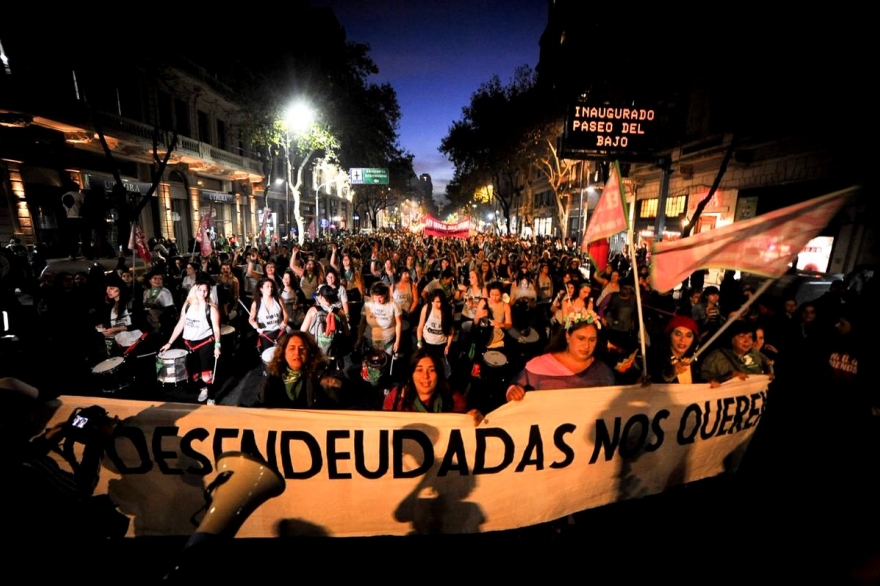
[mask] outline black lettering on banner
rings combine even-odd
[[[328,477],[331,479],[351,479],[351,473],[339,473],[337,465],[338,460],[351,460],[351,452],[345,452],[337,451],[336,439],[346,439],[350,437],[350,432],[347,430],[328,430],[326,443],[327,447],[327,461]]]
[[[530,426],[529,440],[521,459],[515,470],[517,472],[522,472],[528,464],[535,466],[536,470],[543,470],[543,444],[539,427],[536,423]]]
[[[725,427],[726,424],[733,421],[733,415],[729,413],[729,408],[735,403],[735,399],[732,397],[725,397],[723,400],[723,409],[721,412],[722,417],[718,432],[718,436],[727,433],[727,429]]]
[[[661,409],[654,417],[651,424],[651,428],[654,433],[656,438],[656,442],[652,443],[649,442],[645,447],[645,452],[652,452],[657,450],[662,444],[665,437],[665,433],[661,426],[661,422],[669,417],[670,413],[667,409]]]
[[[632,416],[624,426],[622,434],[623,441],[619,444],[619,454],[625,458],[629,458],[637,454],[641,449],[647,439],[650,422],[646,414],[639,413]],[[632,438],[631,436],[633,429],[638,424],[638,437]]]
[[[254,431],[250,429],[243,429],[241,433],[240,451],[244,453],[261,459],[265,461],[267,460],[266,456],[261,453],[258,448]],[[274,452],[274,448],[268,451]],[[273,447],[271,443],[268,447]]]
[[[144,474],[150,471],[153,465],[149,452],[145,436],[143,432],[140,428],[125,426],[121,426],[116,429],[114,440],[107,448],[106,453],[111,460],[118,471],[122,474]],[[137,466],[130,466],[125,463],[119,455],[117,450],[116,445],[120,438],[127,438],[131,443],[138,455],[140,461]]]
[[[192,445],[194,440],[202,442],[208,438],[210,434],[206,428],[194,428],[189,431],[182,437],[180,445],[181,452],[186,456],[193,459],[201,465],[200,467],[189,466],[186,470],[187,473],[201,476],[205,476],[212,472],[213,468],[212,462],[208,457],[194,449]]]
[[[383,476],[388,472],[389,466],[388,441],[388,430],[380,430],[379,434],[378,451],[379,457],[378,468],[374,471],[367,470],[365,459],[365,455],[364,430],[356,430],[354,438],[355,462],[355,470],[363,477],[369,479],[377,479]]]
[[[500,428],[478,428],[476,431],[476,450],[473,474],[495,474],[507,468],[513,462],[514,443],[509,434],[504,430]],[[502,460],[498,465],[487,467],[485,462],[487,439],[491,437],[500,439],[503,445],[503,453]]]
[[[575,432],[576,427],[574,424],[567,423],[559,426],[554,433],[554,446],[564,454],[565,458],[560,462],[552,462],[548,467],[555,469],[561,469],[567,467],[573,462],[575,455],[574,451],[564,440],[564,435]]]
[[[708,425],[710,420],[710,415],[712,412],[710,402],[706,400],[704,409],[705,413],[701,427],[698,422],[700,429],[700,438],[705,440],[715,436],[719,426],[721,418],[722,400],[718,399],[716,402],[716,407],[714,421],[711,429],[708,429]]]
[[[746,420],[745,427],[747,429],[753,426],[757,425],[760,416],[763,412],[766,399],[766,394],[764,391],[759,393],[754,393],[750,395],[751,403],[748,419]],[[756,405],[758,399],[761,399],[761,408],[757,410]],[[754,422],[751,421],[755,418]]]
[[[287,479],[308,479],[318,474],[323,466],[323,459],[320,447],[316,439],[310,433],[303,431],[282,431],[280,441],[282,468],[283,476]],[[290,445],[291,441],[300,441],[304,443],[310,452],[311,468],[300,472],[295,471],[291,458]]]
[[[172,468],[167,464],[166,459],[177,459],[177,453],[173,451],[165,451],[162,447],[162,440],[166,437],[172,437],[176,438],[179,430],[177,426],[157,426],[154,430],[152,438],[152,448],[153,456],[159,469],[163,474],[170,475],[184,475],[184,470],[177,468]]]
[[[444,477],[452,470],[457,470],[461,476],[465,476],[469,475],[467,458],[460,429],[451,429],[446,452],[437,473],[437,477]]]
[[[594,448],[589,463],[593,464],[597,461],[600,449],[605,449],[605,461],[609,461],[613,457],[618,445],[620,435],[621,417],[615,417],[614,422],[613,438],[608,432],[607,426],[604,419],[596,419]]]
[[[701,421],[701,411],[699,405],[695,403],[687,406],[684,410],[681,417],[679,427],[677,434],[677,444],[684,445],[694,443],[695,439],[700,427]],[[689,434],[686,431],[688,425],[688,421],[692,412],[694,417],[694,424],[692,430]],[[707,408],[708,410],[708,401]]]
[[[215,463],[219,458],[225,451],[222,445],[224,439],[231,438],[237,438],[240,433],[238,429],[230,428],[216,428],[214,432],[213,447],[213,454]]]
[[[393,465],[393,478],[415,478],[425,473],[433,466],[434,460],[433,444],[424,432],[414,429],[395,429],[392,433]],[[417,444],[421,450],[423,458],[422,464],[410,471],[403,470],[403,457],[407,452],[404,451],[404,440],[412,440]]]
[[[738,396],[735,398],[736,402],[736,410],[734,424],[728,432],[728,433],[732,433],[735,431],[740,431],[743,429],[744,417],[748,414],[750,403],[748,396]]]

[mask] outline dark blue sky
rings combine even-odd
[[[547,0],[310,0],[311,5],[332,7],[349,40],[370,44],[370,54],[380,70],[373,82],[389,82],[396,90],[402,114],[399,132],[401,146],[415,155],[414,169],[417,174],[430,173],[438,200],[453,174],[453,167],[437,149],[452,123],[461,118],[463,107],[469,104],[471,94],[496,73],[504,84],[509,82],[516,68],[521,65],[537,66],[540,38],[547,21]]]

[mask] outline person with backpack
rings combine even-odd
[[[350,331],[346,317],[341,308],[337,292],[331,285],[321,285],[318,290],[316,304],[309,309],[300,328],[301,331],[310,333],[315,339],[323,355],[328,358],[333,359],[343,358],[346,351],[346,343],[350,338]]]

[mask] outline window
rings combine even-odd
[[[217,137],[216,146],[221,149],[226,150],[227,148],[226,126],[224,121],[220,119],[217,119]]]
[[[669,197],[666,202],[666,217],[678,216],[684,213],[686,204],[686,195]]]
[[[198,120],[198,140],[210,144],[210,137],[209,118],[206,112],[198,110],[197,114]]]
[[[665,217],[676,217],[684,213],[686,204],[686,195],[678,196],[668,197],[666,201],[665,212]],[[659,198],[641,200],[641,205],[639,213],[639,218],[653,218],[657,216]]]
[[[158,104],[159,126],[163,129],[173,129],[172,99],[169,93],[159,90],[157,98]]]
[[[188,104],[182,99],[175,100],[176,126],[177,132],[181,135],[189,137],[191,136],[191,130]]]

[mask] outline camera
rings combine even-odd
[[[66,435],[72,440],[84,443],[105,438],[110,436],[118,423],[116,419],[110,417],[105,409],[97,405],[75,409],[70,416],[65,427]]]

